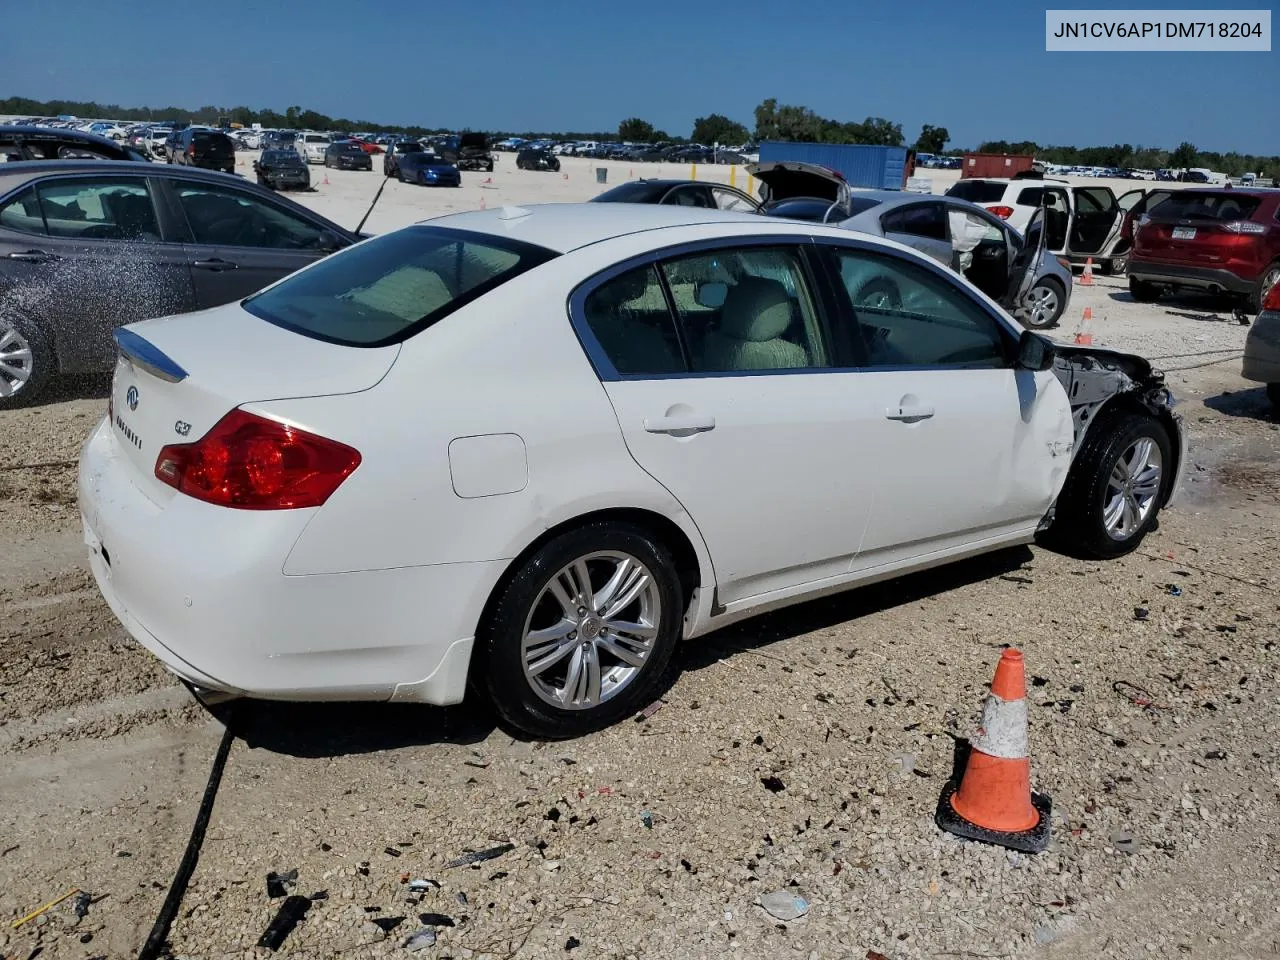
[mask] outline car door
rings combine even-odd
[[[884,236],[919,250],[944,266],[952,267],[956,265],[951,241],[949,237],[946,210],[941,202],[932,201],[896,206],[879,218]]]
[[[727,606],[807,583],[847,575],[870,514],[875,463],[866,456],[861,432],[873,410],[858,398],[856,375],[832,369],[822,327],[823,314],[803,247],[790,238],[775,245],[748,245],[738,241],[615,273],[573,297],[575,323],[598,369],[632,457],[681,504],[703,535],[715,567],[718,602]]]
[[[1018,335],[948,271],[884,251],[821,242],[842,301],[836,323],[846,334],[835,341],[852,348],[839,362],[859,366],[857,396],[866,397],[876,410],[858,436],[860,460],[874,466],[875,503],[853,570],[872,572],[881,567],[918,565],[942,556],[1030,537],[1064,482],[1072,447],[1073,425],[1068,398],[1051,371],[1035,372],[1013,368]],[[857,303],[856,291],[870,281],[895,288],[896,296],[873,303]]]
[[[1045,213],[1045,225],[1046,247],[1052,253],[1066,253],[1074,221],[1074,208],[1072,202],[1072,194],[1066,187],[1046,187],[1043,192],[1043,206]]]
[[[169,225],[157,207],[152,184],[146,176],[92,175],[44,177],[8,201],[0,212],[0,274],[7,289],[5,303],[24,314],[52,339],[63,372],[96,372],[110,369],[114,355],[112,332],[119,325],[194,309],[194,290],[182,243],[175,241]]]
[[[1039,275],[1041,262],[1046,251],[1047,235],[1045,227],[1045,209],[1039,208],[1033,213],[1020,245],[1007,241],[1012,252],[1008,261],[1008,283],[1003,297],[993,297],[1007,309],[1016,314],[1024,305]]]
[[[187,229],[186,250],[198,306],[202,309],[239,300],[328,254],[348,242],[327,230],[322,224],[268,198],[226,184],[176,177],[164,179],[172,207]]]
[[[1112,241],[1118,237],[1123,215],[1114,195],[1110,189],[1105,187],[1077,187],[1071,188],[1074,211],[1068,238],[1067,253],[1077,256],[1102,255]]]

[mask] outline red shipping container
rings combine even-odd
[[[1032,155],[1020,155],[965,153],[961,170],[961,178],[979,177],[983,178],[992,177],[1010,178],[1021,172],[1031,170],[1035,159]]]

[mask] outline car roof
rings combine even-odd
[[[593,203],[554,203],[492,209],[447,215],[423,222],[427,225],[467,230],[519,240],[564,253],[598,242],[647,231],[698,225],[755,225],[764,233],[794,233],[803,235],[815,233],[816,225],[804,222],[762,218],[756,213],[734,213],[712,209],[659,204]],[[847,237],[847,233],[832,229],[823,234]]]
[[[243,185],[247,182],[243,177],[186,165],[172,166],[163,164],[147,165],[133,161],[111,160],[41,160],[10,163],[0,165],[0,178],[7,180],[25,180],[53,174],[124,174],[149,177],[162,176],[178,176],[215,182],[233,182]]]

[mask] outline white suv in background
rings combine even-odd
[[[331,142],[330,138],[326,135],[313,132],[306,132],[298,135],[297,143],[298,151],[307,163],[323,163],[327,149]]]
[[[1073,185],[1064,180],[1025,178],[967,178],[957,181],[945,194],[977,204],[1024,232],[1033,212],[1040,206],[1045,207],[1047,248],[1049,252],[1081,265],[1092,258],[1103,273],[1125,273],[1133,232],[1125,229],[1126,220],[1144,213],[1150,192],[1162,200],[1168,193],[1143,186],[1129,191],[1117,197],[1109,187]]]

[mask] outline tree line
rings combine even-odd
[[[696,119],[689,137],[671,134],[638,117],[626,118],[614,131],[494,131],[495,135],[564,140],[619,140],[644,143],[681,142],[735,146],[751,141],[771,140],[908,146],[901,124],[879,117],[868,117],[860,122],[823,118],[807,107],[781,104],[770,97],[755,108],[753,129],[717,112]],[[257,122],[268,129],[367,130],[416,136],[454,131],[417,125],[390,125],[363,119],[336,118],[299,106],[288,106],[283,113],[267,108],[203,106],[195,110],[179,107],[125,107],[91,101],[37,100],[20,97],[0,98],[0,114],[35,116],[67,115],[139,122],[175,121],[214,125],[223,117],[247,127]],[[1127,144],[1087,147],[1040,145],[1031,141],[992,140],[980,144],[977,152],[1027,154],[1054,164],[1156,169],[1164,167],[1204,167],[1236,176],[1248,172],[1280,177],[1280,157],[1201,150],[1187,141],[1172,149]],[[964,151],[946,149],[951,137],[945,127],[925,124],[911,146],[919,152],[959,154]]]

